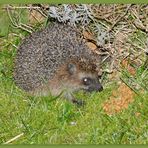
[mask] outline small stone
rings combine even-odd
[[[74,126],[76,125],[76,122],[75,123],[74,121],[69,123]]]

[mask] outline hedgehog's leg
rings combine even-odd
[[[79,105],[77,106],[82,106],[86,103],[82,100],[79,100],[74,97],[72,93],[67,92],[66,91],[65,96],[66,99],[74,104]]]
[[[72,101],[72,103],[73,103],[79,106],[84,106],[85,105],[85,101],[81,100],[78,100],[74,98]]]

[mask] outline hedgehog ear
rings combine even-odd
[[[76,73],[77,69],[75,64],[71,63],[69,63],[67,68],[68,68],[69,75],[70,73],[72,75]]]

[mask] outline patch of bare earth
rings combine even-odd
[[[121,83],[117,90],[115,90],[113,91],[111,96],[110,96],[109,100],[106,101],[103,105],[103,110],[104,110],[106,114],[110,115],[121,112],[123,110],[128,108],[129,104],[131,104],[134,100],[134,93],[126,84],[122,83]]]

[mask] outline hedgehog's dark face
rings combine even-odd
[[[94,91],[102,91],[103,89],[103,88],[101,84],[98,79],[90,77],[84,77],[83,79],[82,77],[82,81],[81,79],[83,86],[84,84],[84,90],[91,92]]]
[[[89,72],[90,73],[83,71],[82,71],[79,69],[78,68],[75,64],[70,64],[72,63],[68,64],[68,69],[70,76],[71,79],[73,83],[72,84],[79,89],[82,89],[89,92],[96,91],[102,91],[103,89],[103,88],[100,82],[99,83],[99,79],[97,75],[98,74],[96,74]]]

